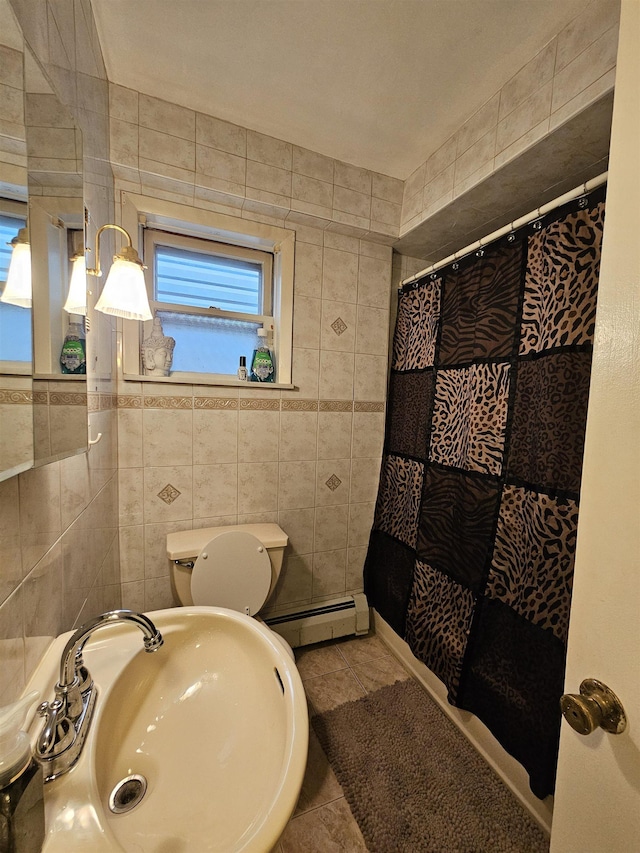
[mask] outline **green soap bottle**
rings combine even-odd
[[[263,328],[258,328],[257,333],[258,337],[251,361],[250,381],[257,382],[275,382],[275,369],[272,355],[267,343],[267,330]]]
[[[85,333],[81,323],[70,321],[67,333],[62,348],[60,359],[63,374],[86,374],[86,350]]]

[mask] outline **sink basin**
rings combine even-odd
[[[304,691],[295,664],[275,634],[253,618],[221,608],[193,606],[156,611],[148,614],[164,637],[164,644],[155,654],[144,653],[140,631],[135,626],[115,625],[96,633],[85,646],[84,659],[98,689],[96,709],[87,741],[76,767],[44,786],[47,832],[44,853],[124,850],[128,853],[190,853],[249,851],[267,853],[275,846],[295,807],[304,775],[308,742],[308,717]],[[29,686],[50,698],[66,634],[52,644]],[[147,792],[137,801],[144,784],[136,780],[117,788],[128,776],[142,777]],[[108,803],[115,789],[113,806],[124,810],[114,814]]]

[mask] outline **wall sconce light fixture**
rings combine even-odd
[[[28,231],[26,227],[21,229],[11,242],[13,248],[4,291],[0,297],[0,301],[22,307],[31,308],[32,304],[31,259]]]
[[[69,313],[86,316],[87,310],[87,300],[86,271],[85,257],[83,253],[78,254],[71,258],[72,264],[72,270],[70,279],[69,290],[66,301],[63,307]]]
[[[144,266],[132,244],[130,236],[126,230],[115,224],[106,224],[99,228],[96,235],[96,267],[85,271],[90,275],[101,276],[100,261],[100,236],[105,229],[115,229],[126,236],[129,245],[122,248],[115,256],[100,297],[95,309],[107,314],[135,320],[152,320],[143,272]]]

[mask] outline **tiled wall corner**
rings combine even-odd
[[[111,83],[109,88],[111,156],[117,189],[146,194],[201,208],[294,227],[298,224],[331,229],[338,233],[390,243],[399,233],[403,184],[401,180],[338,161],[279,139]]]
[[[580,14],[565,27],[423,163],[404,182],[400,235],[406,235],[428,218],[525,152],[560,126],[611,91],[614,85],[619,13],[619,0],[591,0]]]

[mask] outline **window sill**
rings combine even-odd
[[[33,380],[48,381],[87,381],[87,374],[73,374],[51,373],[33,373]]]
[[[263,383],[237,379],[231,377],[227,378],[211,376],[204,376],[200,374],[174,373],[167,377],[163,376],[124,374],[122,379],[126,382],[146,382],[159,383],[235,387],[259,391],[278,390],[295,390],[296,386],[292,384],[282,383]]]

